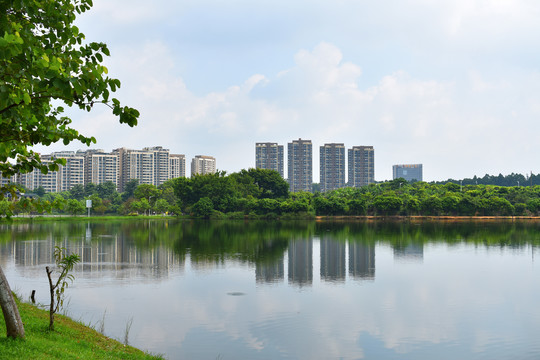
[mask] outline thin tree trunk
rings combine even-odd
[[[54,332],[54,312],[55,314],[54,307],[54,289],[55,289],[53,285],[51,275],[52,271],[50,270],[48,266],[46,266],[46,272],[48,277],[50,288],[50,297],[51,299],[49,312],[50,312],[49,330]]]
[[[24,338],[25,334],[24,327],[16,304],[8,282],[0,265],[0,303],[5,321],[7,330],[7,336],[14,338]]]

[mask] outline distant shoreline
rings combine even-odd
[[[437,216],[430,215],[428,216],[416,215],[412,216],[396,215],[370,215],[316,216],[309,217],[301,216],[296,217],[292,216],[270,218],[260,217],[251,217],[247,215],[243,217],[225,218],[211,218],[206,220],[215,221],[224,221],[251,220],[262,221],[266,220],[277,221],[287,221],[304,220],[321,222],[326,221],[366,221],[370,222],[383,221],[410,222],[438,221],[443,222],[484,221],[488,222],[503,221],[540,221],[540,216],[449,216],[445,215]],[[180,217],[174,216],[163,216],[159,215],[151,216],[144,215],[138,216],[132,216],[104,215],[88,217],[84,215],[75,216],[67,215],[35,215],[33,216],[15,216],[8,220],[5,218],[0,218],[0,223],[14,222],[53,221],[99,221],[122,220],[129,220],[133,221],[140,220],[201,220],[200,218],[184,216]]]
[[[330,220],[365,220],[376,221],[380,220],[417,221],[487,221],[510,220],[510,221],[523,220],[527,220],[540,221],[540,216],[449,216],[445,215],[437,216],[432,215],[428,216],[417,215],[411,216],[406,216],[394,215],[390,216],[376,215],[368,215],[364,216],[316,216],[315,221]]]

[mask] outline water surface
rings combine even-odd
[[[75,270],[75,283],[68,288],[69,302],[67,311],[71,317],[104,329],[106,335],[124,341],[127,325],[131,323],[128,343],[151,352],[163,354],[170,359],[540,359],[540,346],[536,335],[540,333],[540,271],[536,263],[540,241],[539,223],[445,223],[249,222],[222,222],[153,220],[149,221],[14,224],[0,226],[0,263],[12,287],[25,296],[36,288],[38,302],[47,303],[48,289],[45,266],[52,264],[54,245],[63,246],[81,255],[82,262]]]

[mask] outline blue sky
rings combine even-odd
[[[311,139],[314,146],[314,181],[319,182],[318,148],[325,143],[340,142],[346,146],[371,145],[375,147],[375,180],[391,179],[392,164],[423,163],[425,181],[499,174],[540,172],[537,147],[540,142],[540,1],[510,0],[473,0],[433,1],[424,0],[378,1],[348,0],[326,1],[226,1],[208,0],[186,1],[94,0],[94,8],[79,18],[78,25],[89,41],[100,41],[108,44],[112,56],[106,60],[110,75],[123,81],[117,97],[124,103],[141,110],[140,125],[132,129],[119,124],[105,108],[96,108],[91,113],[71,112],[75,128],[98,139],[97,147],[108,151],[121,146],[133,148],[161,145],[190,159],[197,154],[216,156],[219,169],[231,172],[254,166],[255,142],[270,141],[285,145],[293,139]],[[60,144],[41,151],[48,152],[65,148]],[[79,144],[71,144],[72,151],[83,147]]]

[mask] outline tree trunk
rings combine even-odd
[[[49,320],[49,329],[50,331],[54,331],[54,312],[55,314],[54,304],[55,300],[54,299],[54,292],[55,288],[53,285],[51,275],[52,271],[47,265],[46,267],[46,272],[47,274],[50,287],[50,297],[51,299],[49,311],[49,315],[50,319]]]
[[[6,325],[7,331],[7,336],[14,338],[24,338],[25,334],[24,327],[16,304],[8,282],[0,265],[0,303],[4,317]]]

